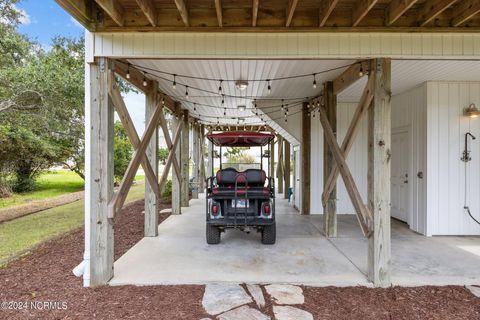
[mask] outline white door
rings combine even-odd
[[[392,133],[392,153],[391,176],[391,216],[408,223],[409,193],[409,163],[410,159],[409,138],[408,140],[409,135],[407,131]]]

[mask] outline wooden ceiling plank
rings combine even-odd
[[[152,26],[156,27],[157,25],[157,17],[156,10],[154,5],[153,0],[136,0],[137,3],[144,14]]]
[[[445,10],[458,1],[459,0],[427,0],[419,11],[419,15],[416,23],[420,26],[424,26],[434,19]]]
[[[453,17],[452,21],[452,26],[457,27],[466,22],[470,19],[474,17],[476,15],[480,13],[480,1],[476,0],[466,0],[468,1],[464,1],[456,7],[454,9],[455,12],[459,13]]]
[[[353,20],[352,18],[353,23],[353,27],[356,27],[368,13],[375,5],[378,1],[379,0],[359,0],[355,6],[356,9],[353,10],[353,16],[352,14]]]
[[[323,0],[320,5],[319,18],[319,27],[323,27],[327,21],[329,17],[333,11],[338,2],[338,0]]]
[[[391,25],[396,21],[407,11],[419,0],[394,0],[390,3],[388,11],[388,25]]]
[[[257,23],[258,12],[259,4],[259,0],[253,0],[252,15],[252,27],[256,27]]]
[[[298,3],[298,0],[289,0],[287,9],[286,18],[286,22],[285,26],[288,27],[290,26],[295,10]]]
[[[223,27],[222,7],[221,0],[215,0],[215,5],[217,18],[219,27]]]
[[[182,0],[175,0],[175,3],[182,19],[182,20],[187,28],[188,27],[190,26],[189,17],[188,11],[184,1]]]
[[[124,26],[124,11],[120,4],[119,4],[117,0],[95,0],[95,1],[112,19],[116,24],[120,26]]]
[[[55,0],[65,10],[70,13],[73,18],[74,18],[86,28],[89,30],[92,30],[93,17],[92,12],[92,1],[76,0]]]

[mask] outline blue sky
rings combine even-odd
[[[21,0],[16,6],[27,14],[21,26],[17,29],[21,32],[38,41],[43,47],[47,48],[50,46],[52,37],[60,35],[63,36],[81,37],[84,33],[84,28],[72,18],[53,0]]]

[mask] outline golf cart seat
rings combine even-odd
[[[227,168],[217,171],[216,177],[217,187],[213,188],[213,195],[229,196],[234,197],[235,195],[235,184],[237,184],[237,195],[244,195],[246,191],[250,195],[256,195],[269,196],[269,188],[265,187],[266,177],[265,171],[258,169],[248,169],[242,172],[238,172],[235,168]]]

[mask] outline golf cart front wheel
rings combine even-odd
[[[271,245],[275,244],[276,240],[276,224],[274,224],[265,226],[264,227],[262,231],[262,244]]]
[[[221,233],[220,229],[217,227],[207,224],[206,227],[206,236],[207,244],[216,244],[220,243]]]

